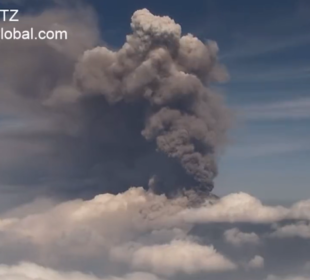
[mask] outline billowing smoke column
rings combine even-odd
[[[226,109],[220,97],[208,88],[209,83],[224,81],[227,77],[226,71],[219,64],[217,60],[218,48],[216,42],[209,42],[205,44],[190,34],[181,36],[181,27],[168,17],[153,16],[147,9],[137,10],[133,15],[131,24],[132,34],[126,37],[126,42],[120,50],[116,51],[111,50],[106,47],[99,47],[86,51],[78,63],[74,75],[76,85],[82,93],[84,104],[90,104],[87,112],[94,111],[94,105],[98,109],[106,112],[102,126],[111,126],[111,130],[115,129],[115,136],[122,123],[128,126],[123,129],[130,132],[117,135],[112,141],[124,143],[124,153],[130,153],[133,149],[148,150],[144,144],[138,148],[139,143],[131,137],[133,131],[150,143],[156,143],[157,153],[162,154],[176,166],[182,167],[184,175],[177,174],[178,179],[174,183],[174,188],[184,188],[200,190],[209,193],[213,187],[213,180],[217,174],[216,159],[218,148],[224,141],[229,119]],[[151,186],[156,181],[155,177],[150,180]],[[135,114],[134,121],[129,120]],[[107,143],[106,136],[101,137]],[[194,180],[185,180],[186,176]],[[134,145],[127,143],[136,141]],[[100,123],[96,129],[100,130]]]

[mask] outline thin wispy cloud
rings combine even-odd
[[[232,47],[224,53],[221,54],[220,58],[226,61],[233,60],[248,59],[256,57],[284,51],[308,45],[310,42],[310,38],[308,32],[310,24],[309,15],[305,16],[309,10],[308,5],[299,5],[297,0],[296,3],[295,9],[289,11],[285,10],[281,10],[281,6],[278,7],[278,13],[271,18],[267,16],[264,21],[254,20],[250,23],[232,32]]]
[[[270,82],[280,82],[284,81],[286,82],[290,81],[293,82],[297,82],[302,80],[309,79],[310,75],[310,67],[305,65],[300,65],[295,67],[289,66],[291,67],[283,67],[283,65],[279,65],[270,69],[267,64],[262,67],[251,69],[253,70],[249,72],[247,67],[244,67],[244,69],[236,69],[231,75],[232,80],[231,82],[235,83],[244,82],[248,83],[263,82],[265,83]]]
[[[306,45],[310,44],[310,38],[308,34],[302,34],[297,36],[284,38],[274,38],[258,37],[246,38],[243,35],[241,39],[239,39],[240,43],[238,48],[234,48],[228,52],[224,53],[220,56],[220,59],[225,61],[235,59],[244,59],[249,58],[254,56],[265,55],[271,53],[276,52],[290,48],[298,47],[302,45]]]
[[[232,147],[227,153],[227,155],[236,159],[246,159],[261,158],[265,158],[283,155],[285,154],[294,153],[302,151],[310,151],[310,144],[307,142],[302,142],[294,143],[290,142],[284,143],[286,142],[278,143],[269,143],[267,142],[262,144],[256,144],[254,143],[250,145]]]
[[[236,108],[239,117],[243,119],[252,121],[281,120],[295,120],[310,119],[310,100],[309,96],[304,98],[301,98],[293,100],[283,101],[265,104],[259,105],[254,104]]]

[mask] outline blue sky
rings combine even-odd
[[[227,84],[218,86],[218,90],[224,94],[235,115],[235,123],[230,132],[229,144],[219,159],[219,176],[216,180],[216,193],[220,195],[238,191],[248,192],[262,199],[283,200],[295,200],[309,196],[310,168],[310,52],[310,0],[262,0],[258,1],[240,0],[181,0],[177,1],[157,0],[113,0],[90,0],[86,2],[94,6],[97,12],[103,40],[109,45],[116,48],[122,45],[126,34],[130,32],[130,18],[135,9],[146,8],[155,14],[168,15],[181,25],[184,33],[190,32],[204,40],[211,39],[217,41],[220,48],[220,61],[228,67],[231,79]]]
[[[230,133],[230,142],[220,159],[220,174],[216,181],[216,191],[219,195],[237,191],[246,191],[263,199],[282,200],[295,200],[309,195],[310,169],[310,55],[309,51],[310,43],[310,2],[294,0],[255,1],[239,0],[219,0],[213,1],[203,0],[181,1],[137,1],[98,1],[94,4],[100,16],[103,38],[110,44],[117,46],[121,44],[124,36],[129,30],[128,21],[133,11],[139,8],[146,7],[154,13],[168,15],[181,24],[184,32],[190,32],[202,39],[211,39],[218,42],[220,49],[220,59],[228,68],[231,78],[228,83],[219,87],[226,97],[229,105],[234,110],[236,118],[235,124]]]

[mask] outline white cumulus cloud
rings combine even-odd
[[[246,193],[234,193],[226,196],[220,199],[216,204],[198,208],[196,209],[188,209],[182,212],[182,215],[184,219],[194,223],[226,222],[234,223],[237,222],[268,223],[284,219],[289,214],[289,210],[280,206],[272,207],[263,205],[260,200]]]
[[[244,244],[252,244],[256,245],[259,244],[260,240],[258,235],[255,233],[254,232],[250,233],[241,232],[239,229],[235,228],[231,229],[230,229],[224,232],[224,237],[226,241],[227,242],[235,246],[240,246]]]
[[[31,263],[21,263],[18,265],[12,266],[4,265],[0,265],[0,276],[1,280],[159,280],[156,276],[150,274],[144,273],[134,273],[126,275],[123,277],[107,276],[109,277],[97,277],[93,275],[89,274],[85,274],[77,271],[71,272],[63,272],[44,267]]]
[[[234,270],[238,267],[231,261],[216,251],[213,247],[201,245],[189,240],[175,240],[168,244],[145,246],[141,246],[137,244],[129,244],[112,250],[112,257],[117,260],[128,262],[134,269],[147,269],[153,273],[167,275],[169,276],[178,273],[194,274],[200,272],[216,272]]]
[[[254,269],[260,269],[264,267],[264,258],[260,256],[256,255],[248,264],[248,267]]]
[[[284,225],[286,226],[277,227],[275,231],[270,235],[273,237],[285,238],[294,237],[298,237],[308,239],[310,239],[310,224],[307,222],[299,222],[295,224]]]

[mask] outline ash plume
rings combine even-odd
[[[75,77],[77,83],[83,93],[91,95],[102,95],[112,107],[121,103],[131,104],[137,102],[141,104],[143,115],[144,126],[141,133],[145,140],[156,142],[157,149],[168,157],[177,161],[188,175],[192,176],[198,187],[208,192],[213,189],[213,179],[217,175],[216,158],[217,147],[222,142],[227,126],[227,117],[225,108],[219,98],[207,88],[208,83],[226,80],[226,71],[217,63],[217,45],[213,42],[205,44],[190,34],[181,37],[181,27],[168,17],[160,17],[152,15],[147,9],[134,12],[131,22],[132,34],[127,36],[126,42],[120,50],[112,51],[105,47],[99,47],[92,50],[86,51],[76,68]]]
[[[8,92],[5,101],[15,108],[23,108],[7,114],[18,115],[30,120],[31,125],[18,130],[11,129],[0,134],[0,149],[4,152],[14,143],[30,143],[25,158],[17,159],[19,167],[25,170],[20,177],[10,175],[16,167],[0,169],[1,179],[8,185],[45,185],[49,191],[63,195],[82,196],[105,192],[118,193],[136,185],[148,186],[158,193],[174,193],[183,189],[210,193],[213,188],[213,180],[217,174],[216,160],[219,149],[225,141],[225,136],[229,123],[229,113],[220,95],[212,91],[209,86],[214,82],[221,82],[227,80],[227,73],[217,60],[218,47],[215,42],[204,43],[190,34],[182,35],[181,26],[166,16],[161,17],[152,15],[147,9],[135,11],[131,20],[132,33],[126,37],[124,45],[117,51],[104,46],[96,47],[85,51],[85,46],[98,44],[89,13],[83,37],[75,34],[74,41],[68,40],[64,45],[49,42],[31,43],[37,48],[31,49],[28,41],[26,50],[21,42],[2,46],[1,56],[5,57],[6,52],[12,55],[11,60],[6,59],[10,72],[4,69],[6,80],[1,80]],[[27,24],[36,22],[41,29],[42,21],[48,27],[55,14],[60,15],[64,25],[70,23],[70,30],[77,30],[76,12],[62,11],[27,18]],[[20,70],[26,63],[29,67],[27,75]],[[91,40],[85,43],[86,34],[90,34]],[[29,153],[33,157],[29,163]]]

